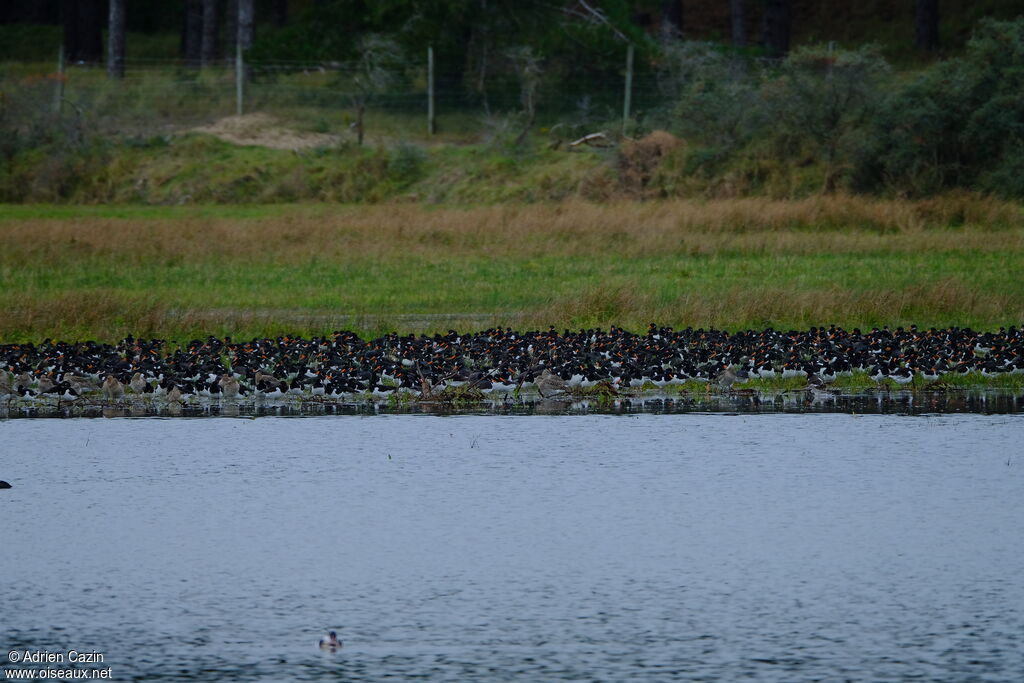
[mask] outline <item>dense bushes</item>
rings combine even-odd
[[[677,104],[667,125],[688,143],[685,170],[705,176],[707,193],[754,192],[797,195],[843,188],[858,191],[920,196],[957,188],[990,192],[1009,197],[1024,197],[1024,20],[1010,22],[982,21],[963,56],[937,63],[905,81],[894,75],[876,48],[869,46],[854,51],[801,47],[781,63],[765,65],[741,60],[710,45],[693,44],[670,54],[665,66],[670,86],[676,90]]]
[[[864,129],[878,107],[890,69],[874,45],[851,51],[833,51],[820,46],[796,49],[785,61],[766,65],[741,59],[709,44],[693,44],[671,53],[666,69],[673,74],[666,81],[678,90],[677,103],[667,124],[672,131],[689,142],[685,170],[705,177],[711,194],[746,194],[752,192],[795,194],[834,190],[849,172],[856,150],[861,146]],[[801,171],[810,165],[811,172]]]
[[[65,116],[53,113],[51,86],[41,82],[28,84],[10,94],[0,92],[0,202],[18,202],[22,201],[53,202],[73,201],[85,195],[101,200],[107,167],[110,160],[109,151],[114,146],[111,140],[88,134],[89,124],[81,110],[69,106]]]
[[[906,194],[928,194],[954,187],[970,187],[1009,196],[1024,197],[1024,29],[1024,18],[1013,22],[983,21],[970,42],[964,57],[935,65],[892,92],[872,122],[871,143],[857,172],[860,190],[887,189]]]

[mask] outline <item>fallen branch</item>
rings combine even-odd
[[[608,139],[605,133],[601,132],[586,135],[570,143],[569,142],[569,147],[575,147],[582,144],[593,145],[595,141],[602,141],[608,143]],[[608,144],[603,144],[599,146],[606,146]]]

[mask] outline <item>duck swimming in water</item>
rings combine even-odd
[[[335,650],[342,647],[343,643],[339,640],[335,631],[330,631],[326,638],[322,638],[319,642],[319,647],[322,649],[326,649]]]

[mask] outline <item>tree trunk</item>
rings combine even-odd
[[[78,7],[79,3],[75,0],[62,0],[61,5],[61,21],[63,29],[63,42],[65,58],[68,62],[74,62],[79,61],[79,33],[80,23],[78,19]]]
[[[109,0],[109,18],[107,62],[107,73],[109,78],[123,78],[125,71],[125,29],[126,25],[125,8],[125,0]]]
[[[224,53],[229,63],[233,63],[235,58],[238,33],[238,0],[227,0],[225,13],[224,30]]]
[[[470,36],[466,43],[466,70],[475,72],[471,87],[474,94],[479,97],[485,114],[490,115],[490,110],[487,91],[487,83],[489,64],[489,53],[491,45],[491,36],[489,24],[483,18],[487,12],[487,0],[478,0],[474,14],[474,19],[470,21]]]
[[[238,12],[238,39],[241,45],[243,51],[252,47],[254,36],[254,0],[237,0]]]
[[[677,39],[683,36],[683,0],[663,0],[662,5],[661,28],[661,34],[662,40]]]
[[[735,47],[744,47],[746,44],[746,29],[744,7],[744,0],[730,0],[731,26],[732,42]]]
[[[103,3],[99,0],[79,0],[78,5],[79,32],[78,45],[80,57],[82,61],[98,63],[103,60],[103,31],[104,27],[103,14]]]
[[[196,68],[200,65],[203,29],[203,0],[186,0],[185,7],[185,18],[182,36],[182,55],[188,67]]]
[[[217,18],[217,0],[202,0],[203,5],[202,20],[202,32],[200,52],[201,65],[205,67],[210,66],[216,58],[217,54],[217,31],[218,25]]]
[[[254,35],[254,0],[237,0],[238,8],[238,45],[243,53],[252,46]],[[242,76],[246,83],[251,80],[252,68],[246,63],[244,72]]]
[[[274,0],[273,15],[273,22],[276,27],[282,27],[287,24],[289,12],[288,0]]]
[[[789,52],[791,21],[791,0],[765,0],[763,19],[763,41],[768,56],[777,58],[785,56]]]
[[[939,5],[938,0],[915,0],[915,48],[926,51],[933,51],[939,47]]]
[[[357,142],[359,146],[363,146],[364,136],[364,126],[365,102],[358,102],[356,109],[356,120]]]
[[[63,26],[63,37],[65,52],[65,57],[68,62],[100,62],[103,58],[103,46],[102,37],[103,23],[101,7],[99,0],[61,0],[61,22]]]

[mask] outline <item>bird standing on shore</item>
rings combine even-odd
[[[568,387],[568,382],[552,372],[549,368],[545,368],[541,374],[535,381],[535,385],[542,397],[546,398],[566,391]]]
[[[557,332],[553,329],[521,333],[497,327],[472,334],[388,335],[366,341],[344,330],[310,340],[289,336],[238,343],[211,337],[169,351],[162,340],[125,339],[119,344],[47,342],[40,344],[0,344],[0,395],[5,405],[45,403],[98,393],[109,403],[127,396],[171,403],[196,399],[233,400],[252,390],[259,401],[307,397],[328,400],[364,394],[392,396],[399,392],[436,399],[444,387],[461,385],[485,392],[510,393],[534,386],[545,399],[604,382],[644,390],[646,386],[706,382],[708,390],[730,395],[745,378],[805,378],[813,390],[828,391],[818,385],[859,372],[885,387],[925,388],[947,375],[990,379],[1024,372],[1024,328],[1013,327],[986,334],[963,328],[921,331],[914,327],[847,331],[833,326],[802,331],[748,330],[730,334],[723,330],[654,328],[644,337],[616,328]]]
[[[220,386],[223,397],[229,399],[237,397],[240,391],[240,382],[232,376],[228,374],[223,374],[218,382],[219,386]]]
[[[144,393],[147,384],[143,375],[139,372],[135,372],[130,381],[129,386],[132,391],[137,394],[141,394]]]
[[[733,384],[742,379],[746,379],[747,375],[746,371],[735,372],[731,366],[727,366],[722,372],[717,375],[716,381],[721,388],[728,391],[732,389]]]
[[[114,375],[107,375],[102,386],[102,391],[105,397],[110,400],[115,400],[123,396],[124,392],[124,386]]]
[[[41,393],[48,392],[57,385],[56,384],[50,375],[40,375],[37,380],[37,384],[36,389],[37,393]]]

